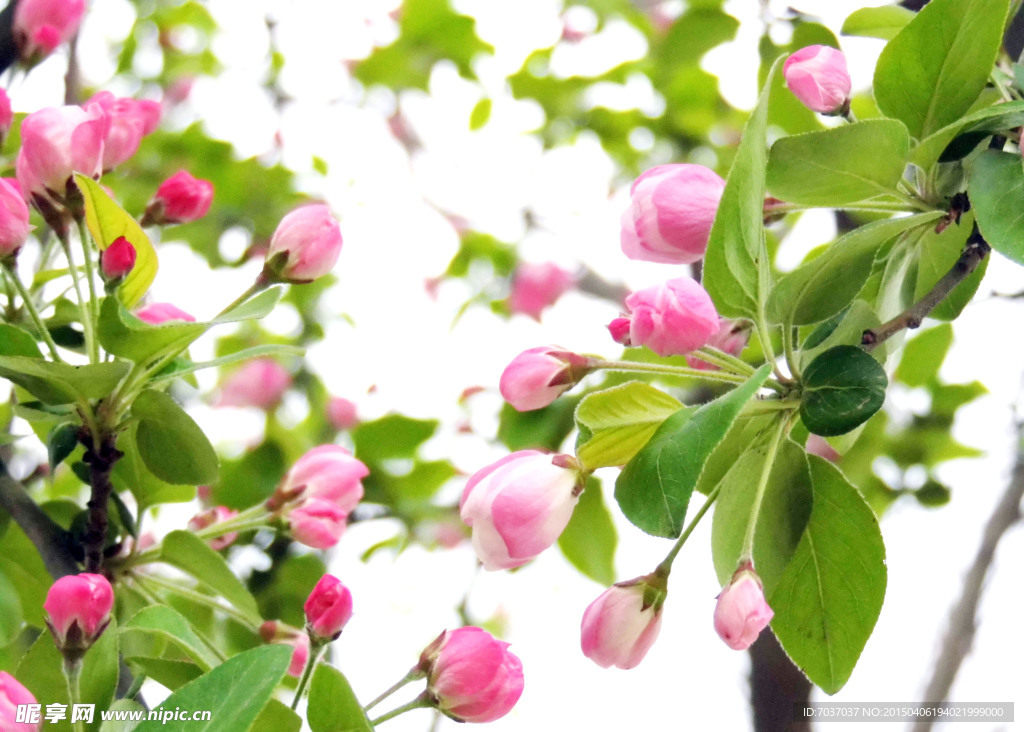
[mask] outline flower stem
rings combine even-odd
[[[735,384],[740,384],[746,381],[746,377],[736,374],[717,372],[670,365],[628,361],[614,361],[592,358],[588,360],[587,366],[593,369],[602,369],[622,371],[629,371],[699,378]]]
[[[687,526],[668,554],[655,570],[655,574],[662,576],[668,576],[673,562],[687,540],[700,521],[716,500],[720,492],[720,483],[709,493],[704,503]]]
[[[783,325],[783,343],[785,358],[791,374],[794,379],[800,380],[800,372],[798,366],[798,362],[795,356],[795,327]]]
[[[18,276],[12,265],[3,261],[2,266],[9,280],[22,298],[23,306],[28,313],[33,323],[39,332],[41,337],[47,345],[55,361],[60,362],[61,358],[57,351],[57,347],[43,321],[30,292],[25,287]]]
[[[80,696],[79,681],[82,665],[81,659],[73,661],[64,660],[63,667],[64,675],[66,680],[70,706],[73,714],[74,706],[80,702]],[[74,728],[75,732],[84,732],[83,721],[79,719],[74,722]]]
[[[302,676],[299,681],[296,690],[291,706],[292,711],[296,709],[303,695],[311,677],[314,668],[321,654],[326,647],[326,643],[318,642],[310,635],[310,650]]]
[[[698,349],[694,355],[702,361],[718,366],[729,371],[749,377],[755,372],[755,368],[746,362],[719,349],[709,346],[705,346]]]
[[[765,457],[765,461],[751,506],[751,513],[749,522],[747,526],[743,542],[741,556],[741,562],[745,559],[752,560],[755,531],[769,478],[788,419],[780,418]]]
[[[90,246],[91,239],[85,227],[84,217],[77,217],[76,220],[84,258],[87,281],[90,294],[90,310],[92,314],[94,322],[98,322],[99,314],[99,302],[95,285],[96,271],[93,261],[92,254],[93,247]]]
[[[221,612],[237,622],[253,631],[257,632],[261,623],[233,607],[219,603],[216,598],[185,587],[173,581],[149,574],[144,577],[133,573],[133,578],[142,586],[148,584],[175,593],[181,597]]]
[[[385,699],[409,683],[418,679],[423,678],[424,674],[415,666],[407,675],[372,701],[365,705],[364,711],[368,711],[377,705]]]
[[[433,705],[429,697],[428,693],[425,691],[410,702],[395,709],[369,722],[375,727],[382,722],[389,720],[413,709],[429,707]]]
[[[230,304],[220,311],[216,317],[220,317],[247,301],[258,293],[263,291],[272,284],[270,280],[264,277],[261,273],[250,287]]]
[[[86,300],[82,290],[80,279],[74,260],[72,251],[66,230],[62,233],[58,231],[58,237],[67,259],[69,271],[72,278],[73,285],[79,305],[82,321],[87,352],[91,363],[98,363],[98,350],[92,313],[91,303]]]

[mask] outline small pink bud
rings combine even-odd
[[[80,657],[104,631],[109,623],[114,596],[110,583],[103,575],[83,573],[78,575],[68,575],[56,580],[49,590],[43,607],[47,615],[47,622],[58,648],[67,655]]]
[[[462,722],[482,723],[496,720],[507,714],[520,698],[524,687],[522,664],[518,657],[507,650],[509,644],[496,639],[485,630],[470,626],[447,631],[424,652],[423,663],[428,666],[428,690],[436,700],[437,708],[448,716]]]
[[[302,207],[286,215],[281,221],[271,239],[267,254],[267,269],[283,281],[298,283],[310,282],[330,272],[339,257],[342,246],[342,237],[338,223],[331,215],[327,205],[317,204]]]
[[[721,318],[719,329],[704,345],[716,348],[721,351],[734,356],[739,356],[746,346],[749,335],[749,330],[741,325],[729,319]],[[717,366],[701,360],[697,356],[689,355],[685,358],[689,367],[704,370],[718,370]]]
[[[336,430],[343,430],[350,429],[358,423],[357,407],[353,401],[337,396],[330,398],[326,406],[326,415],[329,422]]]
[[[221,523],[237,516],[237,512],[224,506],[217,506],[198,513],[190,519],[187,525],[190,530],[197,531]],[[238,532],[231,532],[208,540],[211,548],[218,551],[231,545],[238,537]]]
[[[618,343],[628,347],[632,345],[630,337],[631,320],[627,317],[619,317],[612,320],[607,327],[613,339]]]
[[[310,649],[310,642],[307,634],[297,634],[282,642],[293,646],[293,651],[287,673],[294,678],[300,678],[304,670],[308,660]]]
[[[368,468],[344,447],[331,444],[312,448],[299,458],[288,472],[281,486],[277,492],[284,501],[298,497],[322,499],[335,505],[346,515],[352,511],[363,497],[364,491],[361,480],[369,474]]]
[[[720,330],[720,320],[710,297],[700,284],[687,276],[670,280],[660,285],[635,292],[626,298],[626,306],[630,310],[628,342],[633,346],[647,346],[660,356],[683,355],[703,346]],[[618,318],[609,325],[609,330],[619,343],[625,340],[623,318]]]
[[[667,164],[654,167],[637,178],[631,189],[631,204],[621,217],[621,246],[625,255],[631,259],[672,264],[682,264],[695,262],[704,256],[711,228],[725,184],[724,180],[713,171],[701,165],[689,164]]]
[[[560,395],[574,386],[588,371],[585,358],[555,346],[544,346],[530,349],[521,353],[510,362],[501,375],[499,386],[502,395],[506,401],[519,411],[529,411],[539,409],[550,404]]]
[[[159,325],[167,322],[174,321],[195,322],[195,318],[190,314],[169,303],[152,303],[135,311],[135,316],[147,323],[154,325]]]
[[[0,260],[15,256],[26,241],[31,227],[29,221],[29,211],[17,180],[12,178],[0,178]]]
[[[543,310],[552,305],[567,291],[574,285],[576,278],[572,273],[552,263],[522,263],[517,268],[513,276],[509,306],[512,313],[526,314],[538,321]]]
[[[295,540],[314,549],[327,549],[336,545],[346,528],[348,514],[336,504],[322,498],[311,498],[289,512],[290,531]]]
[[[105,281],[113,281],[125,277],[134,267],[136,260],[136,249],[128,239],[122,236],[117,238],[101,253],[101,272]]]
[[[835,48],[821,45],[813,45],[801,49],[788,57],[784,64],[783,71],[786,85],[799,101],[812,111],[828,115],[844,113],[848,107],[852,85],[844,54]]]
[[[18,711],[18,706],[38,704],[32,693],[10,674],[4,671],[0,671],[0,730],[15,732],[39,732],[42,728],[42,720],[38,715],[34,722],[18,721],[20,717]]]
[[[146,211],[144,224],[177,224],[188,223],[199,219],[206,215],[211,205],[214,192],[213,184],[206,180],[196,178],[186,171],[181,170],[164,181],[157,190]]]
[[[599,596],[584,612],[581,627],[581,645],[584,655],[606,669],[612,665],[622,669],[632,669],[640,663],[656,640],[660,631],[664,595],[657,596],[654,602],[648,602],[644,597],[652,588],[641,579],[614,585]]]
[[[61,43],[69,40],[77,31],[85,10],[85,0],[20,0],[15,8],[12,28],[22,62],[30,66],[47,56]]]
[[[578,499],[579,471],[569,467],[560,467],[557,463],[569,456],[552,456],[530,449],[513,453],[482,469],[472,476],[464,489],[460,503],[460,514],[464,523],[472,528],[472,541],[475,552],[487,570],[507,569],[523,565],[553,544],[568,524]]]
[[[807,453],[821,457],[831,462],[836,463],[840,461],[842,457],[825,438],[811,433],[808,437],[805,447]]]
[[[306,627],[312,639],[322,642],[331,641],[338,637],[353,615],[353,604],[351,592],[339,579],[329,574],[325,574],[313,589],[304,605],[306,620]]]
[[[765,600],[761,581],[750,565],[745,565],[738,569],[728,586],[719,594],[714,614],[714,626],[717,633],[728,646],[735,650],[743,650],[749,647],[771,620],[774,614]]]
[[[292,382],[291,374],[282,366],[274,360],[260,357],[249,362],[229,375],[221,388],[220,396],[217,402],[217,407],[252,407],[265,410],[269,410],[278,404]]]

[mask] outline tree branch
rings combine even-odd
[[[17,61],[19,54],[12,29],[14,12],[18,0],[11,0],[0,14],[0,72],[4,71]]]
[[[761,633],[748,650],[751,660],[750,684],[751,688],[751,702],[755,732],[807,732],[811,729],[809,719],[797,715],[798,710],[806,707],[812,687],[810,681],[791,661],[772,632],[766,631]]]
[[[980,233],[976,223],[958,260],[946,274],[940,279],[928,293],[902,313],[875,329],[864,330],[862,336],[861,344],[868,352],[906,328],[913,329],[920,326],[924,318],[976,269],[978,265],[991,251],[989,246]]]

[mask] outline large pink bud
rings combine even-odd
[[[272,359],[260,358],[251,361],[229,375],[223,384],[217,406],[242,407],[253,407],[266,410],[276,406],[292,382],[291,374],[282,366]]]
[[[330,272],[337,261],[342,247],[342,237],[338,223],[332,216],[328,207],[322,203],[302,207],[286,215],[281,221],[272,237],[267,254],[267,268],[281,280],[296,283],[310,282]]]
[[[312,639],[322,642],[331,641],[338,637],[353,615],[353,604],[351,592],[337,577],[326,573],[313,589],[304,606],[306,621],[306,627]]]
[[[345,514],[350,513],[363,497],[364,491],[361,480],[369,474],[368,468],[344,447],[332,444],[319,446],[311,449],[298,459],[287,474],[278,492],[286,501],[296,497],[322,499],[334,504]]]
[[[43,606],[47,616],[46,620],[57,645],[65,655],[79,655],[84,653],[104,631],[109,623],[114,596],[110,583],[103,575],[83,573],[78,575],[68,575],[57,580],[50,588]]]
[[[812,111],[824,114],[842,114],[847,110],[852,86],[844,54],[835,48],[821,45],[813,45],[801,49],[788,57],[784,64],[783,71],[786,85],[799,101]]]
[[[195,322],[195,317],[170,303],[157,302],[147,305],[135,311],[135,316],[147,323],[154,325],[159,325],[168,322],[174,321]]]
[[[508,651],[509,644],[496,639],[484,629],[469,626],[447,631],[426,649],[421,657],[421,666],[428,669],[428,691],[435,701],[437,708],[448,716],[462,722],[484,723],[493,721],[506,715],[520,698],[524,685],[522,665],[518,657]]]
[[[460,514],[464,522],[472,528],[472,543],[478,557],[488,571],[521,566],[552,545],[568,524],[580,493],[580,472],[564,465],[571,464],[572,459],[565,456],[553,456],[530,449],[513,453],[474,474],[465,487],[460,503]]]
[[[206,180],[196,178],[183,169],[168,178],[160,185],[146,209],[143,224],[175,224],[188,223],[199,219],[206,215],[211,205],[214,192],[213,184]]]
[[[614,666],[624,669],[632,669],[640,663],[656,640],[660,631],[664,594],[641,579],[613,585],[590,604],[584,613],[581,626],[581,647],[585,656],[604,668]]]
[[[23,190],[32,196],[34,202],[41,198],[61,205],[66,195],[69,180],[75,172],[97,179],[102,171],[103,149],[109,123],[106,113],[99,105],[91,104],[86,108],[75,106],[53,107],[44,108],[30,114],[23,120],[21,128],[21,146],[16,161],[16,173]]]
[[[710,297],[700,284],[691,278],[681,277],[656,286],[635,292],[627,297],[626,305],[630,312],[626,329],[627,318],[616,318],[608,327],[618,342],[633,346],[646,346],[661,356],[682,355],[693,351],[706,344],[720,329],[719,317]]]
[[[714,626],[717,633],[728,646],[735,650],[743,650],[749,647],[757,638],[760,633],[770,622],[774,614],[765,600],[761,581],[750,565],[746,565],[739,568],[728,586],[724,588],[718,597],[714,615]]]
[[[701,165],[689,164],[667,164],[654,167],[637,178],[631,189],[631,204],[621,217],[621,247],[626,256],[632,259],[662,263],[679,264],[695,262],[704,256],[710,231],[725,184],[724,180],[713,171]]]
[[[126,237],[120,236],[102,252],[100,268],[103,279],[109,282],[118,280],[126,276],[134,267],[137,256],[136,249]]]
[[[291,534],[296,541],[315,549],[327,549],[337,544],[346,529],[348,513],[329,500],[318,498],[313,498],[303,502],[288,514]]]
[[[746,346],[749,335],[749,329],[738,323],[721,317],[719,329],[704,345],[712,347],[731,355],[738,357]],[[704,370],[716,370],[718,367],[700,359],[696,356],[688,355],[686,359],[689,367]]]
[[[550,263],[522,263],[517,267],[513,276],[509,305],[511,312],[525,314],[539,321],[542,310],[552,305],[567,291],[574,285],[576,278],[572,273],[554,264]]]
[[[159,103],[151,100],[140,101],[132,98],[117,98],[109,91],[102,91],[92,97],[86,104],[97,104],[106,112],[109,119],[109,126],[104,140],[103,167],[104,171],[109,171],[131,158],[138,149],[143,137],[158,126],[161,111]]]
[[[536,410],[551,404],[557,397],[574,386],[589,371],[586,358],[555,346],[544,346],[526,350],[514,358],[503,371],[499,383],[501,393],[505,400],[519,411]]]
[[[68,41],[77,31],[85,10],[85,0],[20,0],[15,8],[12,28],[21,59],[27,65],[32,65],[51,53],[60,43]]]
[[[31,228],[29,221],[29,211],[17,180],[10,178],[0,178],[0,260],[15,256],[26,240]]]
[[[38,703],[33,694],[11,675],[4,671],[0,671],[0,730],[15,732],[39,732],[42,728],[42,722],[38,712],[33,722],[19,721],[19,719],[25,719],[25,715],[19,716],[17,707],[27,705],[34,705]]]

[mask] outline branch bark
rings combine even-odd
[[[797,715],[797,711],[807,705],[811,689],[811,683],[789,658],[771,631],[764,631],[749,649],[752,664],[750,676],[752,713],[755,732],[807,732],[811,729],[809,719]]]
[[[11,477],[8,472],[4,461],[0,460],[0,507],[7,511],[19,527],[24,531],[39,553],[47,570],[54,579],[79,572],[78,564],[75,560],[70,547],[67,533],[46,514],[27,493],[21,483]]]

